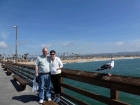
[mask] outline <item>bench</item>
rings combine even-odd
[[[7,69],[5,66],[3,70],[6,71]]]
[[[58,105],[56,102],[52,101],[46,101],[45,103],[44,101],[42,105]]]
[[[5,65],[2,65],[2,67],[3,69]]]
[[[12,71],[9,69],[7,69],[7,74],[10,75],[12,74]]]
[[[6,65],[2,65],[2,68],[6,68]]]
[[[28,82],[24,80],[20,77],[17,75],[13,75],[14,80],[19,82],[20,84],[21,89],[23,92],[26,88],[26,84],[27,86]]]

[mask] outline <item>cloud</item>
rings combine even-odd
[[[62,46],[66,46],[70,43],[63,43]]]
[[[7,48],[8,47],[5,42],[1,41],[3,42],[0,42],[0,48]]]
[[[41,44],[42,49],[43,47],[47,47],[48,48],[52,46],[52,44]]]
[[[130,42],[129,41],[128,45],[134,48],[135,47],[140,47],[140,40],[134,40]]]
[[[6,32],[0,32],[0,37],[4,39],[7,39],[10,33]]]
[[[140,47],[140,40],[136,41],[135,40],[134,44],[136,47]]]
[[[73,42],[66,42],[61,45],[64,47],[72,47],[75,46],[73,47],[77,46],[77,43]]]
[[[123,42],[118,42],[114,45],[119,46],[121,46],[125,43]]]

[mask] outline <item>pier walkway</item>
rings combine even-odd
[[[32,87],[31,87],[28,85],[27,84],[26,90],[21,92],[18,83],[13,80],[13,76],[7,76],[6,71],[4,71],[0,63],[0,105],[39,105],[38,100],[39,100],[37,94],[37,92],[32,92]]]

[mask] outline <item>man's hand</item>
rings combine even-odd
[[[35,73],[35,76],[38,77],[38,73]]]

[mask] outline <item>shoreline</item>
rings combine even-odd
[[[63,63],[77,63],[88,62],[101,61],[106,61],[112,59],[110,58],[93,58],[91,59],[83,59],[69,60],[62,60]],[[133,59],[140,58],[140,57],[114,57],[114,60],[127,59]]]
[[[72,63],[81,63],[88,62],[101,61],[106,61],[112,59],[110,58],[94,58],[90,59],[83,59],[69,60],[62,60],[63,64]],[[140,57],[114,57],[114,60],[127,59],[133,59],[140,58]],[[19,64],[25,64],[30,65],[34,65],[34,62],[16,62]]]

